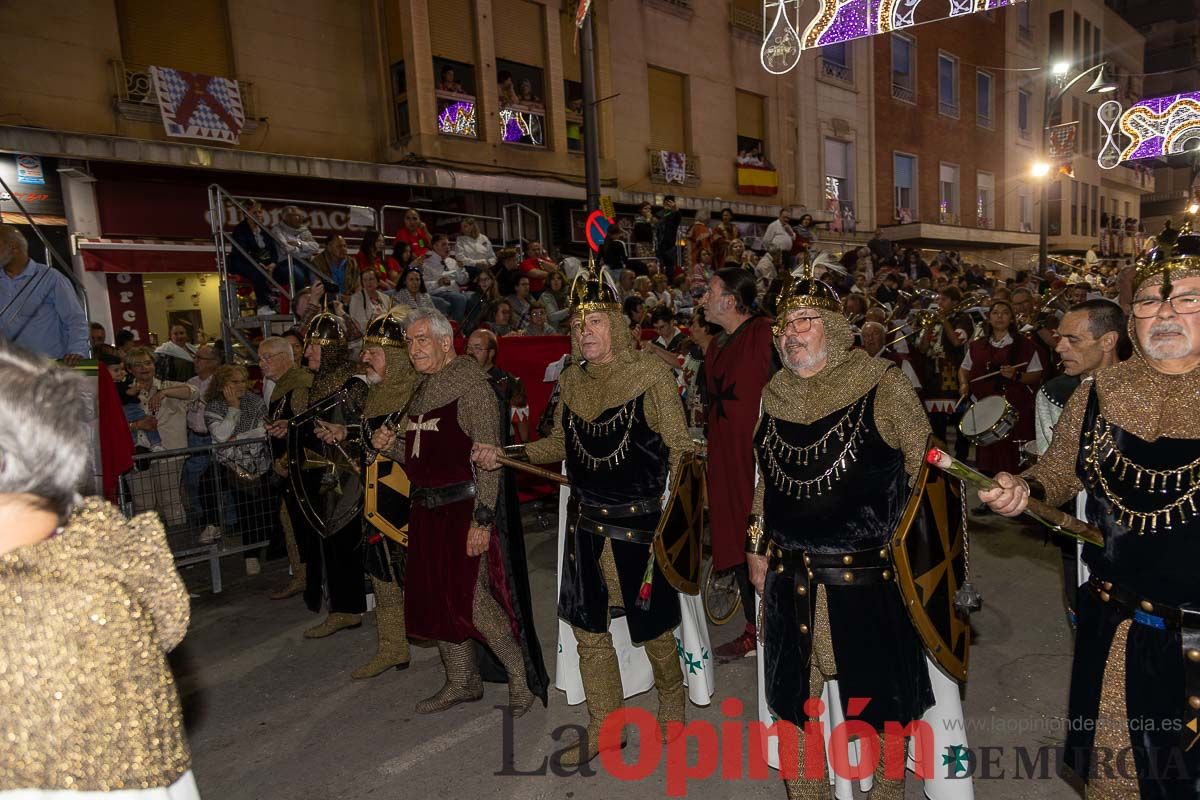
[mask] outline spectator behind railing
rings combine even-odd
[[[514,293],[505,298],[512,312],[514,329],[523,330],[528,323],[532,297],[530,287],[530,279],[523,275],[518,281]]]
[[[393,301],[391,297],[380,289],[377,273],[369,271],[362,273],[360,288],[350,297],[349,306],[349,313],[361,329],[365,331],[369,322],[379,316],[387,312],[393,306]]]
[[[341,235],[334,234],[327,238],[325,248],[312,259],[313,268],[328,276],[338,287],[339,294],[346,296],[353,294],[359,288],[359,267],[355,260],[349,257],[346,241]],[[309,275],[309,284],[318,279],[319,275]]]
[[[308,218],[306,213],[292,204],[284,208],[281,214],[279,222],[274,226],[273,231],[277,238],[282,242],[286,252],[293,256],[309,261],[319,252],[320,247],[308,227]]]
[[[562,332],[570,312],[568,298],[568,288],[566,282],[566,277],[562,272],[556,271],[549,276],[546,286],[539,299],[546,309],[548,323],[558,332]]]
[[[529,243],[527,250],[527,256],[521,263],[520,268],[522,273],[530,279],[530,290],[535,295],[539,295],[543,291],[545,279],[553,272],[557,270],[557,266],[552,259],[546,256],[543,246],[540,242],[534,241]]]
[[[323,280],[318,279],[309,288],[302,292],[296,304],[297,326],[303,331],[307,331],[308,325],[314,317],[327,307],[330,312],[342,319],[346,326],[348,342],[354,342],[362,338],[362,329],[347,312],[345,306],[336,294],[330,294],[335,287],[327,286]]]
[[[221,469],[222,481],[234,494],[235,507],[239,509],[234,526],[244,546],[256,531],[270,530],[272,510],[278,508],[278,500],[263,502],[263,497],[269,493],[268,475],[271,464],[270,452],[265,442],[266,401],[252,390],[247,370],[238,364],[219,367],[213,376],[205,395],[205,419],[213,439],[217,444],[250,439],[246,444],[221,447],[214,451],[214,460]],[[245,563],[247,575],[257,575],[262,568],[254,551],[245,551]]]
[[[440,78],[438,88],[439,91],[463,94],[465,89],[462,84],[456,80],[455,69],[449,65],[444,65],[440,72]]]
[[[514,324],[512,307],[507,299],[503,299],[498,302],[493,311],[492,317],[486,321],[485,327],[490,330],[498,336],[505,336],[520,335],[520,329]]]
[[[430,293],[434,298],[443,300],[449,307],[448,316],[461,325],[465,319],[467,307],[476,299],[476,294],[463,288],[470,282],[470,277],[466,270],[449,257],[450,244],[445,234],[435,234],[432,239],[429,251],[425,253],[421,268],[423,276]]]
[[[128,375],[118,388],[137,453],[166,449],[180,449],[186,446],[186,403],[196,399],[196,388],[181,382],[164,381],[155,377],[153,353],[147,347],[135,347],[126,352],[125,359]]]
[[[62,358],[70,365],[89,354],[89,334],[87,317],[69,279],[50,266],[38,263],[29,258],[27,242],[23,233],[11,225],[0,224],[0,337],[52,359]]]
[[[491,318],[496,304],[501,298],[498,283],[490,270],[485,269],[476,277],[476,286],[480,301],[482,319],[486,320]]]
[[[404,273],[400,288],[393,293],[396,304],[413,308],[437,308],[437,304],[427,290],[420,269],[416,267],[411,267]]]
[[[394,259],[384,254],[385,242],[381,232],[374,230],[370,230],[365,233],[355,257],[360,274],[369,271],[374,271],[383,287],[390,291],[394,286],[402,271],[400,264]]]
[[[536,300],[530,303],[529,312],[529,320],[522,333],[528,336],[544,336],[555,335],[558,331],[548,323],[546,307],[540,302]]]
[[[244,279],[252,285],[255,297],[255,304],[260,315],[274,314],[276,310],[276,302],[267,273],[286,288],[288,284],[286,267],[280,269],[281,256],[275,240],[261,227],[266,217],[258,201],[250,201],[247,206],[249,214],[239,222],[230,235],[233,243],[227,264],[228,272]]]
[[[0,346],[0,386],[4,386],[4,402],[0,407],[0,517],[0,596],[6,598],[0,620],[0,662],[4,667],[0,688],[0,740],[6,743],[0,775],[0,797],[101,797],[106,790],[120,788],[113,796],[199,800],[191,770],[179,696],[165,655],[182,640],[189,622],[188,594],[174,567],[161,521],[152,513],[127,521],[118,509],[99,499],[80,499],[92,444],[85,420],[90,416],[90,393],[80,376],[47,363],[43,357],[6,344]]]
[[[460,233],[455,242],[453,251],[454,259],[467,270],[473,281],[477,278],[481,270],[492,268],[496,263],[497,258],[489,238],[481,232],[475,219],[467,217],[463,219],[460,226]]]
[[[431,244],[432,236],[425,224],[421,221],[419,213],[416,209],[410,208],[405,211],[403,225],[396,235],[393,244],[393,251],[398,250],[401,244],[408,244],[411,248],[413,260],[421,259],[425,255]]]
[[[517,249],[510,247],[505,247],[499,251],[497,256],[498,260],[497,270],[495,274],[500,294],[505,297],[515,291],[517,281],[522,274]]]
[[[154,355],[156,377],[166,381],[185,382],[195,375],[195,349],[188,341],[189,337],[187,327],[179,322],[171,325],[169,333],[170,339],[156,349]]]

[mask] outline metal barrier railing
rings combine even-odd
[[[402,221],[394,227],[388,228],[388,212],[406,212],[410,207],[422,215],[439,216],[463,219],[470,218],[476,220],[485,234],[495,232],[486,230],[488,222],[498,224],[500,229],[500,241],[503,243],[508,241],[508,230],[506,218],[466,213],[457,211],[451,212],[413,206],[393,205],[389,204],[380,207],[377,216],[378,223],[377,228],[385,236],[385,240],[390,242],[403,223]]]
[[[186,448],[142,453],[134,456],[134,468],[120,477],[119,505],[127,517],[148,512],[157,512],[166,530],[168,541],[178,567],[208,562],[210,566],[212,592],[222,592],[221,559],[238,553],[260,559],[269,543],[276,540],[281,497],[271,470],[252,479],[230,466],[232,455],[236,452],[243,456],[257,447],[270,448],[266,438],[206,444]]]

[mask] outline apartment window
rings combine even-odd
[[[853,211],[853,192],[852,187],[853,151],[850,143],[836,139],[826,138],[824,142],[825,166],[825,197],[827,211]]]
[[[977,70],[976,76],[977,80],[976,92],[977,110],[977,125],[989,128],[993,125],[993,76],[989,73]]]
[[[1018,208],[1019,228],[1021,232],[1029,233],[1033,232],[1033,202],[1030,190],[1027,186],[1021,185],[1018,191]]]
[[[1078,218],[1079,186],[1078,182],[1073,180],[1071,184],[1070,226],[1071,235],[1078,235]]]
[[[842,42],[836,44],[828,45],[821,48],[820,67],[823,76],[848,83],[853,83],[853,74],[851,58],[851,42]]]
[[[959,114],[958,59],[951,55],[939,52],[938,61],[938,75],[939,113],[957,118]]]
[[[474,42],[475,36],[475,24],[469,0],[430,0],[427,5],[430,23],[430,41],[433,59],[439,133],[450,136],[478,137],[478,113]],[[403,53],[403,45],[398,34],[392,33],[388,37],[396,53]],[[398,22],[400,15],[397,10],[388,12],[389,22],[394,19]]]
[[[565,115],[567,143],[568,151],[579,153],[584,150],[583,135],[583,120],[582,116],[583,102],[582,83],[566,78],[563,82],[564,86],[564,98],[566,102],[566,111]]]
[[[916,83],[915,76],[915,40],[902,34],[893,33],[891,37],[891,91],[894,98],[911,103],[915,102]]]
[[[1101,60],[1101,30],[1099,24],[1093,28],[1093,54],[1095,63],[1099,63]]]
[[[918,219],[917,180],[917,156],[903,153],[894,153],[893,160],[894,206],[894,218],[903,224]]]
[[[1049,17],[1048,52],[1050,64],[1062,60],[1064,54],[1065,12],[1060,10],[1051,13]]]
[[[1026,2],[1016,4],[1018,24],[1018,33],[1024,37],[1032,37],[1030,4]]]
[[[648,66],[649,109],[650,113],[650,149],[687,153],[686,140],[686,112],[685,101],[686,78],[680,74]]]
[[[1031,137],[1031,121],[1030,116],[1032,97],[1030,92],[1023,89],[1019,89],[1017,99],[1017,126],[1019,137],[1028,141]]]
[[[525,0],[493,0],[493,33],[496,61],[496,78],[500,95],[499,127],[501,140],[506,143],[544,147],[546,143],[545,126],[545,35],[542,6]],[[451,27],[451,35],[457,35],[457,20]]]
[[[995,184],[994,177],[991,173],[977,172],[976,210],[976,226],[982,228],[995,228]]]
[[[765,135],[765,100],[762,96],[739,90],[735,92],[737,128],[737,151],[740,157],[744,154],[754,159],[756,157],[766,164]]]
[[[116,9],[122,58],[134,66],[145,67],[152,65],[174,68],[230,78],[234,77],[227,10],[225,0],[193,0],[187,3],[173,4],[169,12],[164,12],[163,4],[157,0],[117,0]]]
[[[939,217],[941,222],[945,224],[959,224],[960,171],[957,165],[942,163],[939,166]]]
[[[402,60],[392,64],[390,68],[395,127],[397,140],[407,139],[411,133],[408,110],[408,104],[406,92],[406,82],[405,65]]]

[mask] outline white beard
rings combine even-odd
[[[1192,341],[1190,332],[1186,327],[1176,322],[1161,322],[1151,327],[1146,336],[1146,341],[1141,343],[1146,356],[1151,359],[1159,361],[1176,359],[1188,356],[1192,351]],[[1169,342],[1155,342],[1153,336],[1157,333],[1178,333],[1182,336]]]
[[[798,355],[794,358],[789,355],[786,341],[783,350],[783,357],[789,369],[795,372],[806,371],[823,362],[827,356],[827,347],[823,347],[817,351],[813,351],[802,347]]]
[[[363,379],[370,385],[377,385],[383,382],[383,376],[379,375],[372,370],[370,370],[364,374]]]

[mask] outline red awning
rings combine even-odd
[[[87,270],[110,273],[215,273],[217,269],[214,244],[210,241],[179,241],[143,239],[132,240],[110,239],[80,239],[76,241]]]

